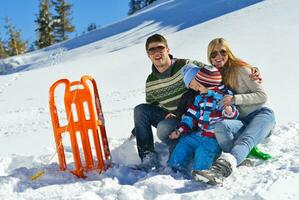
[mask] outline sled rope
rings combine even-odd
[[[46,172],[46,170],[40,170],[34,174],[30,177],[31,181],[34,181],[38,179],[43,176]],[[53,159],[56,156],[57,152],[56,150],[51,156],[49,160],[45,162],[47,166]],[[71,113],[71,109],[70,112],[68,116],[67,123],[67,125],[65,129],[65,133],[68,129]],[[72,101],[72,105],[74,103],[77,92],[78,85],[77,87]],[[61,140],[58,146],[58,148],[60,148],[62,144],[62,142],[63,141]],[[63,139],[63,138],[65,134],[64,135],[63,133],[62,138]]]

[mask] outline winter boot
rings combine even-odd
[[[141,164],[136,167],[140,170],[143,170],[148,172],[149,171],[153,171],[158,169],[160,165],[159,164],[158,157],[156,153],[155,152],[151,152],[147,154],[142,160]]]
[[[220,157],[215,161],[209,170],[194,170],[192,171],[192,175],[193,179],[197,181],[206,183],[211,185],[222,184],[223,180],[230,175],[231,175],[232,171],[236,168],[236,164],[237,162],[235,158],[235,157],[228,153],[222,153]]]
[[[269,160],[271,157],[271,155],[263,152],[259,150],[257,146],[254,146],[248,155],[248,157],[253,157],[264,160]]]

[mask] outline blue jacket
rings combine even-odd
[[[223,106],[221,101],[225,95],[233,95],[232,91],[230,91],[226,86],[223,85],[208,89],[208,93],[201,94],[197,92],[194,96],[193,100],[191,102],[188,106],[187,110],[182,117],[181,122],[176,129],[182,134],[187,134],[193,132],[201,132],[202,135],[209,137],[215,137],[214,131],[216,123],[223,120],[225,118],[235,119],[238,117],[239,113],[235,106],[236,105],[232,105],[233,112],[229,115],[223,110]]]

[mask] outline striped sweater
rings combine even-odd
[[[226,86],[222,85],[208,90],[208,93],[202,94],[197,94],[192,102],[188,107],[186,113],[182,117],[181,122],[178,126],[177,129],[181,134],[185,134],[193,132],[199,132],[203,135],[209,137],[215,137],[214,131],[216,123],[223,120],[224,118],[235,119],[238,117],[239,113],[235,106],[232,105],[233,112],[229,116],[224,110],[221,101],[226,94],[233,95],[233,94]]]
[[[159,73],[153,65],[152,68],[152,73],[148,77],[146,81],[146,102],[152,104],[157,105],[170,112],[175,112],[177,109],[178,103],[183,93],[185,93],[187,89],[186,89],[183,81],[183,77],[181,73],[182,67],[186,64],[192,63],[202,68],[205,64],[197,61],[193,61],[186,59],[179,59],[173,58],[171,67],[165,72]]]

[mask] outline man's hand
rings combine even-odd
[[[223,105],[226,109],[226,107],[232,105],[233,103],[233,96],[231,95],[225,95],[223,99],[222,98]]]
[[[173,118],[177,116],[176,115],[172,113],[168,113],[165,117],[165,119]]]
[[[175,131],[172,132],[169,136],[169,138],[173,140],[179,138],[180,136],[180,132],[179,132],[175,130]]]
[[[257,81],[260,85],[262,82],[262,78],[260,74],[260,71],[257,69],[259,68],[253,67],[251,69],[251,74],[248,76],[252,79],[250,80]]]

